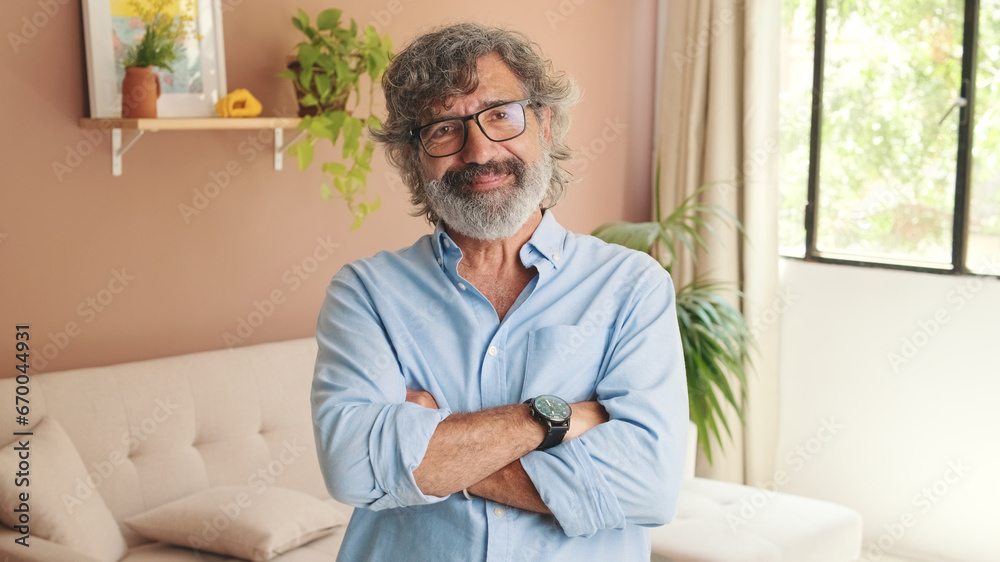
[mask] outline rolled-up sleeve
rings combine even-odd
[[[687,436],[688,410],[685,367],[676,313],[674,287],[667,272],[648,270],[623,309],[608,355],[607,369],[596,387],[597,400],[607,409],[610,420],[579,437],[543,452],[533,452],[521,459],[522,465],[536,487],[540,495],[568,536],[590,536],[603,529],[622,529],[627,523],[653,527],[669,522],[674,515],[681,481]]]
[[[345,267],[332,280],[319,316],[316,335],[319,349],[316,364],[311,397],[315,437],[321,469],[329,492],[338,501],[357,507],[365,507],[375,510],[432,503],[446,499],[422,494],[412,474],[424,457],[429,441],[438,424],[450,413],[446,410],[433,410],[405,402],[406,390],[405,381],[385,329],[365,288],[350,267]]]

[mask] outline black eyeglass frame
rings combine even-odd
[[[532,99],[522,99],[524,100],[510,101],[496,104],[475,113],[459,117],[445,117],[420,126],[415,128],[411,129],[410,133],[428,156],[432,158],[443,158],[457,154],[463,150],[467,144],[469,129],[467,122],[473,119],[485,137],[493,142],[504,142],[518,137],[524,134],[527,129],[527,106],[532,104]],[[511,137],[499,140],[493,139],[485,130],[479,120],[480,115],[491,110],[510,104],[515,104],[520,105],[525,116],[524,127],[521,132]],[[437,156],[430,154],[423,142],[419,132],[426,128],[439,123],[456,120],[461,121],[463,128],[463,141],[460,147],[454,152]]]

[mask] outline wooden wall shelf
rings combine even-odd
[[[143,119],[99,118],[81,118],[78,125],[82,128],[91,129],[112,130],[112,175],[117,177],[122,175],[122,157],[145,132],[189,130],[235,130],[272,129],[274,133],[274,170],[283,169],[283,156],[288,147],[297,142],[306,134],[302,131],[288,143],[284,143],[283,134],[284,129],[297,129],[302,118],[268,117],[255,117],[253,118],[165,118]],[[122,130],[136,131],[126,144],[122,144]]]

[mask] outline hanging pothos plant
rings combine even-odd
[[[306,13],[300,9],[291,22],[306,38],[297,45],[297,55],[286,70],[277,75],[293,82],[301,108],[299,129],[307,132],[305,139],[289,148],[289,153],[297,157],[300,170],[306,169],[313,160],[317,141],[328,141],[332,147],[341,141],[341,161],[325,161],[320,168],[331,178],[320,186],[321,195],[325,200],[337,195],[343,198],[354,217],[353,229],[359,228],[365,217],[380,206],[380,199],[365,202],[367,174],[371,172],[371,161],[376,145],[370,140],[361,141],[366,127],[380,128],[381,122],[371,111],[375,88],[392,57],[391,42],[388,35],[379,36],[372,25],[368,25],[362,34],[353,18],[346,28],[341,21],[342,10],[325,9],[316,17],[316,27],[312,26]],[[361,93],[361,78],[366,75],[369,79],[368,116],[358,116]],[[355,93],[353,109],[346,110],[351,93]]]

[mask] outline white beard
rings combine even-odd
[[[546,150],[536,163],[525,166],[522,178],[515,176],[513,185],[500,187],[480,194],[461,186],[455,186],[441,180],[426,181],[426,198],[430,207],[451,229],[470,238],[488,241],[508,238],[514,235],[540,207],[548,191],[552,176],[552,158]]]

